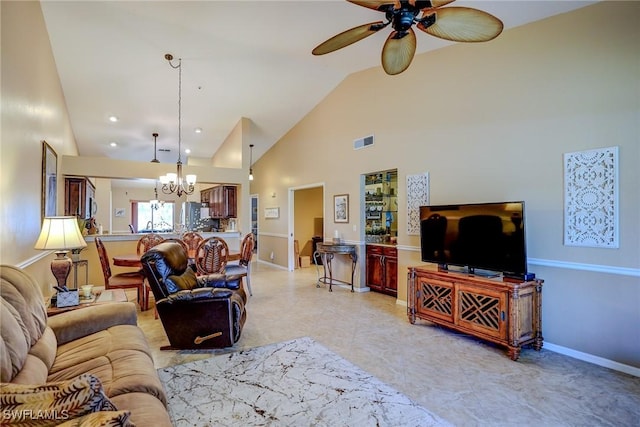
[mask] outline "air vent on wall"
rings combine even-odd
[[[353,141],[354,150],[365,148],[374,144],[374,137],[373,135],[357,139]]]
[[[169,152],[172,150],[170,149],[165,148],[162,148],[158,149],[158,151],[163,152]]]

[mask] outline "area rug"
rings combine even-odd
[[[222,355],[157,370],[167,393],[169,410],[174,426],[329,426],[450,426],[447,422],[412,401],[407,397],[308,337]]]

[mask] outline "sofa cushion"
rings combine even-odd
[[[131,411],[131,421],[138,426],[169,427],[173,426],[171,420],[166,408],[162,402],[149,394],[144,393],[134,392],[111,397],[111,401],[121,410],[127,410]]]
[[[6,383],[0,385],[0,405],[3,409],[3,425],[23,426],[30,425],[36,420],[39,426],[52,426],[57,424],[62,420],[73,418],[92,412],[107,410],[116,410],[116,408],[106,395],[100,381],[96,376],[88,374],[83,375],[64,381],[35,385],[29,385]]]
[[[44,304],[44,298],[37,283],[33,277],[23,270],[10,266],[2,265],[0,269],[0,321],[2,325],[0,329],[0,381],[5,382],[11,381],[23,367],[32,346],[40,340],[47,326],[46,308]],[[44,355],[45,359],[50,359],[55,352],[55,348],[48,348],[49,354]]]
[[[90,372],[100,377],[109,398],[119,395],[134,392],[141,392],[148,393],[166,404],[166,397],[162,386],[153,365],[153,360],[148,345],[141,329],[136,326],[128,325],[119,325],[60,346],[54,363],[50,370],[48,380],[52,381],[68,379],[86,372]]]

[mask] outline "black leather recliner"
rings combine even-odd
[[[247,297],[242,287],[241,277],[237,275],[214,274],[197,277],[188,264],[187,254],[179,244],[172,242],[158,244],[145,253],[141,258],[144,271],[155,298],[157,311],[169,340],[170,346],[162,349],[183,349],[222,348],[232,346],[240,337],[246,318],[245,302]]]

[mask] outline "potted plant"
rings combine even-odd
[[[71,249],[71,257],[72,261],[79,261],[80,259],[80,252],[86,248],[73,248],[75,249]]]

